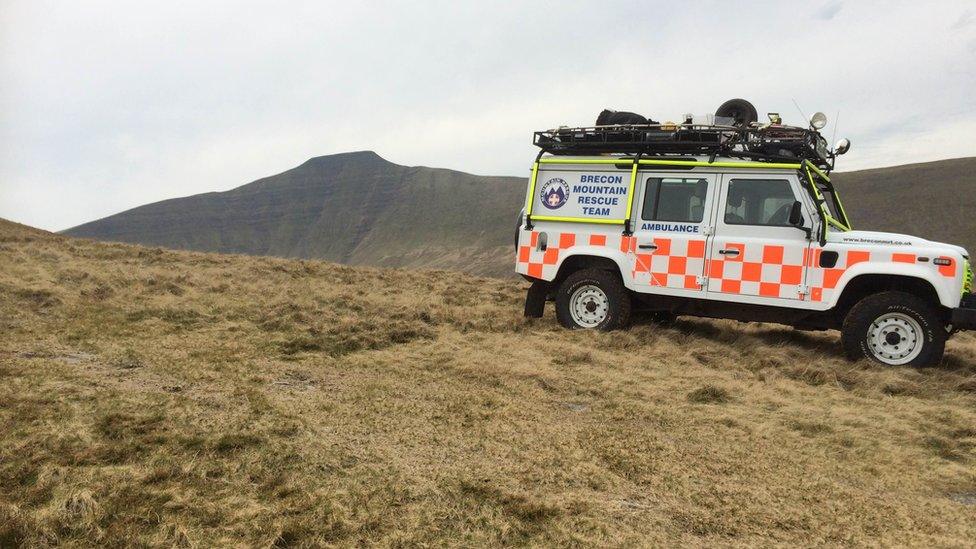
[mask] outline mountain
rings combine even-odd
[[[226,192],[208,193],[149,204],[67,230],[68,235],[192,250],[321,259],[355,265],[444,268],[482,275],[512,276],[512,243],[515,217],[524,198],[524,178],[478,176],[445,169],[400,166],[387,161],[371,151],[316,157],[293,169]],[[835,179],[849,214],[856,228],[908,233],[926,238],[958,244],[976,250],[976,159],[966,158],[834,174]]]
[[[856,228],[909,234],[929,239],[963,246],[971,253],[976,253],[976,157],[963,158],[849,172],[837,172],[832,178],[840,192],[846,210]]]
[[[356,152],[313,158],[298,167],[226,192],[213,192],[149,204],[67,230],[68,235],[193,250],[322,259],[341,263],[397,267],[447,268],[485,275],[510,275],[514,223],[524,191],[524,179],[509,177],[485,177],[444,169],[408,167],[390,163],[373,152]]]
[[[0,547],[469,547],[884,546],[967,547],[976,537],[976,336],[960,333],[949,342],[944,365],[919,370],[845,361],[835,333],[803,333],[766,325],[682,319],[664,327],[643,319],[629,329],[609,333],[564,330],[549,309],[541,320],[521,316],[524,283],[438,271],[381,269],[275,258],[200,253],[82,240],[0,222]]]

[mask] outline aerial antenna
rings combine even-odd
[[[804,113],[800,107],[795,99],[796,98],[791,98],[792,101],[794,105],[800,113],[804,121],[804,124],[807,125],[809,124],[809,119]]]
[[[839,110],[838,110],[835,117],[835,122],[832,134],[831,141],[829,145],[832,146],[836,142],[835,140],[839,123]]]

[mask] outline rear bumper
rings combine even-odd
[[[952,310],[951,315],[951,324],[954,330],[976,330],[976,294],[971,293],[964,295],[959,307]]]

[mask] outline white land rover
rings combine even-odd
[[[808,129],[732,118],[727,125],[697,125],[690,116],[683,124],[632,124],[558,129],[535,133],[535,143],[542,149],[532,168],[524,211],[520,214],[516,245],[516,271],[533,282],[527,294],[525,315],[541,317],[546,299],[554,300],[559,323],[570,328],[615,329],[626,325],[635,306],[665,316],[688,315],[785,324],[801,329],[840,329],[843,348],[850,358],[868,357],[888,365],[928,366],[941,361],[946,340],[954,331],[976,328],[976,298],[968,253],[963,248],[905,235],[853,230],[828,174],[836,156],[847,152],[847,139],[830,152],[818,131],[824,124],[819,112]]]

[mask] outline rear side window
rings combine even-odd
[[[642,219],[646,221],[667,221],[676,222],[699,223],[703,220],[705,200],[707,196],[708,188],[708,180],[697,178],[649,178],[646,183],[646,187],[641,215]]]
[[[772,226],[788,226],[790,208],[796,200],[795,196],[788,180],[756,179],[734,179],[729,182],[724,219],[726,224]]]

